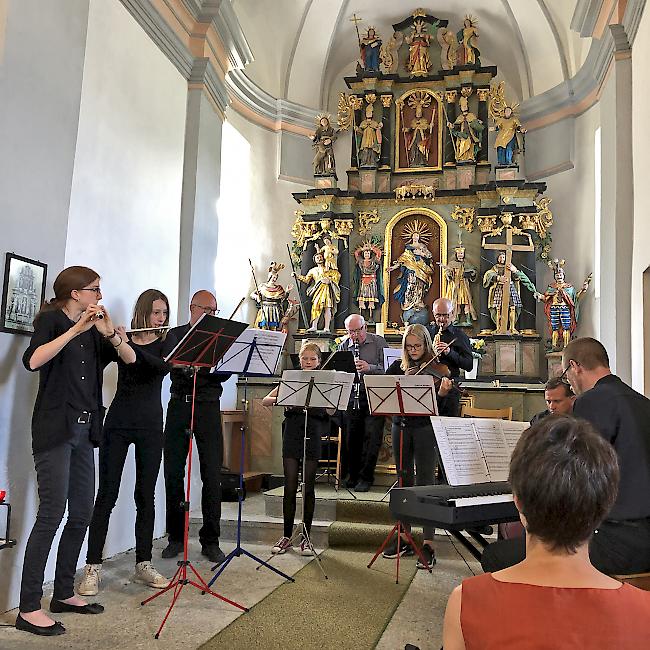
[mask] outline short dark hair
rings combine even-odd
[[[568,366],[568,361],[573,360],[587,370],[593,370],[600,367],[609,368],[609,360],[607,352],[604,346],[596,339],[589,337],[582,337],[569,342],[562,351],[562,356],[564,367]]]
[[[545,390],[553,390],[559,387],[564,387],[566,396],[569,397],[574,396],[574,393],[569,383],[563,379],[557,376],[548,380],[545,385]]]
[[[537,537],[552,550],[563,549],[573,554],[578,547],[589,540],[595,529],[604,519],[614,503],[618,489],[619,471],[616,453],[612,445],[599,435],[587,421],[566,415],[550,415],[525,430],[521,436],[512,455],[509,480],[527,524],[527,533]]]

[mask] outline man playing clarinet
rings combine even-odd
[[[370,415],[368,401],[363,380],[363,374],[384,374],[383,351],[389,345],[383,337],[368,332],[365,320],[361,315],[353,314],[344,321],[348,337],[337,349],[344,351],[351,351],[355,357],[355,363],[358,375],[351,394],[347,412],[343,416],[343,430],[344,434],[342,463],[345,471],[346,465],[349,474],[345,484],[347,488],[353,488],[358,492],[367,492],[374,483],[374,472],[382,442],[385,417]]]

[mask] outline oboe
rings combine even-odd
[[[360,391],[361,379],[358,370],[357,370],[354,386],[353,409],[357,411],[360,407]],[[355,362],[360,359],[359,346],[358,341],[354,341],[353,346],[353,353]]]

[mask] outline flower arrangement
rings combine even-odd
[[[480,338],[470,338],[470,344],[473,357],[479,359],[484,355],[486,351],[485,344],[485,340]]]

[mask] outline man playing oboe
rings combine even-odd
[[[346,487],[353,488],[358,492],[367,492],[374,483],[374,472],[383,436],[385,417],[370,415],[368,402],[363,381],[363,374],[384,374],[383,351],[389,345],[383,337],[368,332],[365,320],[362,315],[352,314],[344,321],[348,337],[337,349],[353,352],[358,376],[351,394],[347,412],[343,416],[343,429],[344,437],[342,453],[343,476],[347,472]]]

